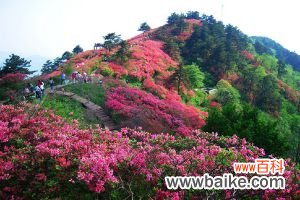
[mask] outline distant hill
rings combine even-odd
[[[273,50],[277,59],[281,60],[286,63],[292,65],[295,70],[300,71],[300,55],[294,52],[292,52],[285,48],[283,46],[271,39],[266,37],[256,36],[249,37],[254,40],[255,46],[257,47],[256,50],[261,47],[262,44],[265,48],[266,46],[266,52],[263,53],[269,53]],[[261,44],[256,44],[258,43],[260,43]]]

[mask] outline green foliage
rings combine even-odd
[[[173,13],[168,17],[167,24],[171,25],[183,23],[181,22],[184,20],[185,16],[186,15],[182,14]]]
[[[189,19],[195,19],[200,20],[201,19],[200,15],[198,11],[188,11],[186,15],[186,18]]]
[[[50,72],[54,71],[56,66],[55,66],[53,62],[49,60],[47,60],[43,65],[41,70],[42,74],[50,73]]]
[[[73,67],[73,63],[69,62],[70,63],[65,64],[63,68],[63,72],[68,76],[70,76],[74,70]]]
[[[207,96],[205,92],[201,90],[198,90],[198,88],[195,92],[195,96],[191,97],[188,102],[192,105],[196,107],[202,107],[207,106],[207,102],[206,97]]]
[[[145,22],[143,22],[140,26],[138,30],[139,31],[145,32],[150,30],[151,29],[149,25]]]
[[[96,104],[100,106],[104,106],[105,96],[105,90],[98,84],[86,84],[82,83],[80,84],[76,84],[68,85],[64,87],[65,91],[71,92],[76,94],[91,101]]]
[[[204,86],[204,84],[203,82],[205,77],[203,72],[201,72],[199,66],[195,65],[197,64],[193,64],[191,65],[187,65],[183,66],[182,71],[184,81],[193,88],[200,88]]]
[[[125,79],[126,83],[127,83],[132,87],[136,87],[141,88],[142,84],[142,83],[138,78],[131,76],[126,76]]]
[[[171,58],[175,60],[180,62],[181,60],[179,44],[173,40],[167,40],[164,44],[163,49]]]
[[[300,71],[300,56],[294,52],[289,51],[289,50],[284,48],[284,47],[273,40],[269,38],[265,37],[250,37],[256,42],[258,42],[265,46],[267,49],[268,47],[267,53],[274,51],[277,59],[282,61],[293,66],[294,70]],[[259,50],[258,51],[258,53],[261,53]]]
[[[239,103],[240,101],[240,96],[239,91],[234,88],[228,81],[222,79],[218,82],[216,87],[217,89],[217,91],[215,95],[215,99],[220,103],[223,105],[227,104],[228,103]]]
[[[282,119],[273,119],[268,115],[260,111],[256,108],[247,104],[242,104],[241,106],[233,104],[226,104],[221,110],[217,108],[213,108],[209,110],[209,116],[206,121],[206,124],[204,128],[205,131],[213,132],[217,132],[222,135],[229,136],[235,134],[240,137],[245,137],[249,141],[260,147],[264,147],[267,153],[274,154],[278,156],[287,156],[289,152],[292,148],[289,142],[290,135],[289,128],[286,122]],[[282,130],[286,128],[285,132]]]
[[[201,27],[195,27],[193,33],[189,39],[187,40],[185,45],[182,49],[182,55],[186,63],[190,63],[194,62],[199,65],[205,67],[205,69],[209,69],[211,67],[215,67],[215,73],[220,74],[234,66],[240,62],[244,59],[239,52],[243,51],[247,47],[248,41],[247,37],[240,31],[237,28],[230,25],[224,26],[222,22],[218,22],[211,16],[204,15],[201,17],[203,24]]]
[[[105,67],[100,73],[102,74],[100,75],[107,76],[111,76],[109,77],[113,76],[114,72],[108,67]]]
[[[261,66],[262,66],[267,70],[271,72],[275,72],[277,73],[278,68],[277,64],[277,60],[276,58],[272,56],[267,54],[265,54],[257,56],[257,59]]]
[[[103,37],[104,39],[103,47],[107,49],[110,52],[114,47],[122,42],[121,36],[116,34],[117,33],[112,32],[114,33],[110,33]]]
[[[75,119],[79,121],[81,124],[86,123],[84,119],[84,116],[85,110],[80,103],[74,100],[70,99],[66,97],[58,96],[47,96],[43,101],[41,105],[46,108],[52,109],[54,112],[56,114],[66,119],[71,122],[71,121]]]
[[[83,52],[83,48],[79,45],[76,45],[73,50],[72,52],[73,54],[77,54]]]
[[[20,57],[20,56],[13,54],[11,54],[8,59],[7,58],[3,64],[3,66],[0,71],[0,77],[1,77],[7,74],[11,73],[15,73],[30,74],[34,73],[34,71],[29,71],[30,63],[32,61],[28,61],[23,58]]]
[[[255,42],[254,44],[255,50],[258,54],[272,54],[272,51],[267,47],[260,42],[256,41]]]
[[[69,60],[73,55],[71,52],[67,51],[65,51],[62,55],[61,59],[62,58],[64,60]]]
[[[130,47],[127,41],[123,40],[119,43],[120,47],[117,51],[112,57],[112,59],[117,61],[120,64],[124,64],[128,61],[131,56],[131,51],[129,51]]]
[[[186,16],[184,14],[180,14],[172,13],[168,18],[167,23],[172,26],[173,26],[172,34],[174,35],[178,35],[185,29],[187,24],[186,24],[184,20]]]
[[[264,77],[260,83],[260,87],[256,100],[256,105],[263,110],[271,113],[279,111],[281,106],[282,100],[282,96],[280,95],[276,79],[273,75],[268,75]]]
[[[87,74],[91,75],[89,74],[91,74],[98,69],[101,63],[101,61],[102,60],[98,59],[93,63],[95,64],[91,66],[93,67],[88,68]]]
[[[292,67],[289,65],[288,65],[285,67],[286,73],[285,73],[280,77],[281,79],[282,80],[290,86],[295,90],[296,90],[300,91],[300,72],[296,71],[294,71]]]
[[[286,67],[285,63],[279,60],[277,64],[278,74],[278,75],[280,78],[287,73]]]

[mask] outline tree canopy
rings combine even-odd
[[[0,71],[0,76],[3,76],[10,73],[14,73],[31,74],[35,72],[28,69],[31,65],[30,64],[31,60],[29,60],[29,61],[24,58],[21,58],[20,56],[13,54],[11,54],[5,61],[3,64],[3,66]]]
[[[122,42],[121,35],[117,35],[114,31],[113,33],[109,33],[105,36],[102,38],[104,38],[104,42],[103,47],[107,49],[110,52],[114,47]]]
[[[77,54],[83,52],[83,48],[79,45],[75,46],[72,52],[75,54]]]
[[[138,30],[139,31],[145,32],[150,30],[152,28],[146,23],[148,22],[143,22],[140,26]]]

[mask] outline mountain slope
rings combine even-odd
[[[271,53],[272,51],[273,50],[277,59],[281,60],[284,62],[293,66],[294,70],[300,71],[300,55],[294,52],[292,52],[285,48],[283,46],[271,39],[266,37],[265,37],[254,36],[250,38],[253,39],[258,49],[259,48],[264,48],[260,46],[262,45],[267,48],[265,52],[266,53]]]
[[[109,91],[112,83],[115,87],[124,87],[130,96],[134,94],[129,88],[135,86],[139,90],[143,90],[152,94],[149,98],[159,97],[163,102],[171,100],[177,102],[185,107],[192,107],[201,115],[200,120],[207,115],[204,111],[211,113],[206,120],[208,121],[204,129],[211,132],[218,132],[224,135],[231,135],[236,134],[245,137],[255,144],[265,148],[267,152],[282,155],[292,154],[298,159],[298,151],[296,147],[300,141],[291,138],[298,138],[299,128],[297,124],[300,120],[298,115],[300,95],[296,85],[300,84],[300,75],[283,62],[272,56],[258,50],[249,38],[237,28],[231,25],[224,25],[210,16],[205,15],[192,18],[180,15],[176,16],[172,15],[166,25],[141,34],[127,41],[128,47],[125,60],[121,61],[118,52],[120,48],[117,44],[111,52],[103,48],[96,50],[85,51],[73,57],[60,67],[60,70],[70,73],[74,70],[82,72],[101,74],[106,77],[107,89]],[[123,126],[135,127],[140,120],[134,118],[140,115],[126,115],[133,111],[122,110],[117,106],[108,106],[108,112],[119,121],[127,116],[127,122]],[[155,129],[151,123],[141,123],[143,128],[149,131],[177,130],[181,125],[171,122],[176,119],[165,118],[161,129]],[[149,109],[144,121],[152,121],[156,123],[157,113],[151,113],[156,109]],[[256,128],[248,123],[249,110],[252,110],[253,118],[258,124]],[[235,108],[235,114],[241,115],[235,119],[231,119],[230,109]],[[130,101],[118,102],[125,108]],[[146,109],[141,107],[132,107],[135,111]],[[210,105],[218,105],[219,110],[214,111],[215,107]],[[130,97],[131,101],[137,101],[136,97]],[[276,48],[281,46],[273,42]],[[208,94],[204,91],[216,91]],[[282,130],[282,122],[286,128]],[[275,138],[268,141],[269,136]],[[108,91],[108,95],[115,94]],[[263,131],[265,135],[260,139]],[[235,120],[239,118],[244,121]],[[269,47],[265,47],[266,52]],[[134,95],[142,94],[138,92]]]

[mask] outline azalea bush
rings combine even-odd
[[[160,73],[164,74],[166,73],[170,73],[167,69],[173,66],[177,66],[179,64],[178,63],[171,59],[171,57],[162,50],[163,46],[163,43],[161,42],[150,40],[145,40],[147,41],[142,41],[132,47],[132,57],[128,62],[128,74],[132,76],[136,77],[140,80],[141,80],[152,77],[155,73]]]
[[[200,131],[191,131],[190,135],[185,137],[166,134],[151,134],[139,129],[126,129],[113,133],[99,128],[83,130],[78,129],[76,121],[72,123],[65,123],[62,119],[48,110],[44,110],[37,106],[23,105],[16,107],[9,105],[0,107],[0,199],[35,199],[60,198],[65,199],[84,198],[88,199],[103,198],[121,199],[128,198],[185,199],[201,199],[205,198],[228,199],[244,197],[249,198],[279,198],[296,199],[299,194],[299,173],[292,162],[286,159],[284,176],[287,184],[285,190],[225,190],[215,191],[195,190],[173,191],[167,190],[164,181],[164,176],[179,175],[177,176],[202,175],[207,172],[212,176],[220,175],[233,172],[232,162],[253,162],[255,158],[266,157],[264,150],[258,148],[235,136],[229,137],[220,137],[216,134],[204,133]]]
[[[0,78],[0,100],[8,99],[9,98],[11,100],[15,99],[16,95],[16,92],[25,86],[24,79],[26,76],[26,74],[18,73],[9,73],[4,76]]]
[[[136,127],[140,126],[149,131],[154,132],[172,132],[181,135],[185,135],[189,134],[191,130],[201,128],[205,123],[203,117],[206,116],[206,112],[202,112],[192,107],[190,107],[181,103],[175,99],[166,99],[162,100],[156,97],[151,94],[136,88],[117,87],[107,92],[106,101],[106,107],[110,110],[112,114],[117,116],[120,121],[121,126]]]

